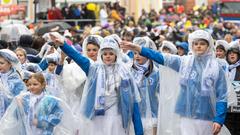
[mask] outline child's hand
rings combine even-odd
[[[218,134],[221,130],[221,125],[218,123],[214,122],[213,125],[213,135],[218,135]]]
[[[38,120],[37,119],[33,119],[32,123],[33,123],[34,126],[37,126],[38,122]]]
[[[66,59],[66,55],[62,50],[61,52],[61,56],[60,65],[63,65],[64,63],[65,57]]]
[[[22,107],[22,96],[17,96],[16,98],[17,104],[19,107]]]
[[[61,59],[65,60],[64,59],[66,58],[66,54],[62,51],[61,52]]]
[[[63,45],[65,40],[64,36],[63,36],[57,32],[53,32],[49,33],[51,40],[58,46],[62,46]]]
[[[55,52],[55,48],[52,46],[51,46],[47,53],[47,55],[51,54]]]
[[[123,41],[120,43],[120,47],[124,50],[131,50],[139,52],[141,52],[141,47],[130,42],[127,41]]]

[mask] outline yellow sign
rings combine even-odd
[[[2,0],[2,4],[12,4],[12,0]]]

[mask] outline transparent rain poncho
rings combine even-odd
[[[13,41],[17,42],[19,39],[21,35],[30,35],[32,34],[28,28],[23,24],[11,24],[7,25],[3,27],[2,28],[0,34],[1,41],[2,40],[4,40],[8,42],[13,42]]]
[[[55,74],[47,72],[43,72],[43,74],[47,84],[46,87],[46,92],[51,95],[55,97],[59,98],[64,101],[67,101],[67,97],[64,92],[64,88],[62,84],[62,78],[59,76]]]
[[[135,61],[134,60],[133,75],[137,84],[139,88],[139,92],[141,97],[141,102],[138,104],[141,106],[139,106],[141,114],[142,121],[144,129],[144,134],[147,135],[153,135],[153,128],[156,127],[157,123],[158,98],[159,92],[159,74],[157,68],[153,63],[152,61],[148,60],[144,64],[140,65]],[[143,47],[150,48],[155,50],[157,49],[155,43],[148,37],[138,37],[134,38],[133,43],[139,45]],[[145,75],[147,72],[147,76]],[[149,64],[148,66],[146,65]],[[151,70],[150,68],[151,65]]]
[[[87,56],[87,46],[89,43],[93,43],[98,44],[98,45],[100,49],[101,42],[102,44],[103,38],[101,36],[97,35],[89,35],[89,36],[85,38],[82,44],[82,47],[84,56],[88,57]]]
[[[176,47],[172,42],[168,41],[164,41],[163,40],[162,45],[160,49],[160,50],[162,53],[164,48],[168,48],[169,49],[171,54],[177,54],[177,48]]]
[[[228,41],[222,40],[217,40],[215,44],[216,44],[215,47],[216,48],[220,45],[222,45],[224,48],[226,52],[230,46],[227,42]]]
[[[198,135],[212,134],[212,126],[213,122],[217,122],[222,125],[225,119],[221,117],[226,112],[228,96],[228,85],[225,76],[220,74],[225,74],[219,65],[218,61],[214,58],[214,47],[212,38],[210,34],[202,30],[198,30],[189,35],[189,46],[191,51],[192,51],[193,55],[189,56],[183,56],[181,57],[168,54],[164,55],[164,65],[168,67],[160,66],[160,92],[158,128],[158,134],[171,135],[199,134]],[[208,40],[209,46],[205,53],[201,55],[197,55],[192,49],[193,42],[200,39]],[[223,126],[220,134],[225,135],[229,134],[228,130]]]
[[[22,70],[20,62],[17,57],[15,53],[12,51],[8,49],[1,49],[0,52],[0,56],[2,57],[11,63],[12,67],[21,75],[22,75]]]
[[[133,39],[133,43],[140,45],[140,46],[149,48],[155,50],[157,50],[157,48],[155,44],[150,38],[145,36],[146,37],[137,37]]]
[[[64,87],[66,96],[72,98],[67,98],[67,101],[69,105],[73,108],[73,110],[77,109],[77,106],[78,108],[81,101],[81,98],[85,80],[86,80],[86,76],[83,70],[74,62],[73,62],[69,64],[64,64],[61,76],[62,76],[63,85]],[[100,48],[100,45],[103,39],[101,36],[95,35],[90,35],[84,39],[82,46],[83,50],[83,55],[87,57],[87,44],[93,42],[98,44]],[[89,58],[89,59],[92,63],[94,61]],[[71,82],[71,85],[69,85],[69,82]]]
[[[64,64],[61,76],[62,80],[61,82],[62,82],[63,89],[66,96],[67,102],[71,108],[72,107],[77,106],[77,104],[80,102],[83,89],[84,83],[86,79],[86,76],[83,70],[74,62],[73,62],[69,64]]]
[[[129,130],[132,119],[133,107],[134,102],[140,101],[138,90],[133,78],[129,71],[129,69],[125,67],[124,63],[122,62],[120,50],[118,45],[116,41],[111,37],[105,37],[98,54],[98,58],[96,62],[90,66],[88,74],[88,78],[85,84],[81,103],[80,108],[76,113],[82,121],[79,128],[80,134],[95,135],[95,134],[104,135],[129,135],[130,130]],[[104,64],[101,57],[103,53],[106,48],[112,50],[117,57],[116,62],[113,64],[108,66]]]
[[[2,117],[3,116],[9,104],[10,104],[13,97],[9,90],[8,90],[4,87],[2,81],[0,84],[0,121]]]
[[[0,57],[4,58],[5,60],[9,62],[12,66],[6,73],[0,73],[0,120],[7,108],[10,104],[14,96],[18,95],[20,92],[26,90],[25,84],[23,82],[19,74],[23,74],[22,73],[21,65],[15,53],[12,51],[8,49],[1,49],[0,52]]]
[[[120,54],[122,58],[122,61],[127,64],[128,67],[131,67],[133,63],[133,61],[127,54],[126,52],[125,54],[121,48],[120,53],[122,54]],[[122,41],[122,39],[116,34],[111,34],[113,35],[109,35],[108,37],[111,37],[119,44],[115,44],[119,46]]]
[[[75,120],[71,112],[69,107],[60,99],[42,93],[35,101],[34,98],[30,92],[26,92],[21,94],[14,98],[12,102],[7,111],[3,117],[0,122],[0,134],[3,135],[40,135],[44,134],[63,135],[73,135],[77,133]],[[34,115],[38,119],[38,123],[37,128],[33,125],[31,121]],[[32,111],[31,105],[33,101],[35,107]]]

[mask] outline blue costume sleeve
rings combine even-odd
[[[7,82],[8,82],[8,87],[11,92],[14,96],[18,95],[21,91],[26,89],[26,87],[24,83],[20,78],[20,76],[16,73],[12,73],[14,74],[10,75]]]
[[[34,63],[38,63],[43,59],[38,56],[33,55],[29,54],[27,54],[27,58],[29,61],[30,62]]]
[[[55,72],[55,74],[60,75],[63,69],[63,65],[57,65]]]
[[[49,115],[43,116],[38,116],[37,121],[38,119],[37,127],[42,129],[46,129],[50,127],[53,127],[60,123],[63,113],[63,111],[59,106],[59,104],[56,104],[56,105],[51,111]]]
[[[87,76],[90,66],[90,60],[87,58],[83,56],[78,52],[70,46],[69,46],[65,41],[63,46],[60,46],[61,50],[72,59],[79,65],[86,74]]]
[[[141,55],[150,59],[153,60],[159,64],[163,65],[164,63],[164,59],[163,55],[159,52],[148,48],[142,47],[140,55]]]
[[[46,59],[44,59],[38,64],[39,66],[42,70],[43,72],[46,68],[47,70],[48,64],[48,63]]]
[[[143,132],[143,128],[141,119],[141,115],[139,109],[138,103],[134,103],[133,108],[133,113],[132,120],[134,125],[135,135],[143,135],[144,133]]]
[[[177,55],[170,55],[168,54],[164,56],[164,61],[165,59],[164,64],[164,65],[176,71],[176,72],[180,72],[179,71],[181,64],[181,57]]]
[[[130,57],[129,58],[133,59],[134,58],[134,54],[133,51],[131,51],[126,54]]]
[[[163,55],[163,54],[159,52],[148,48],[142,47],[142,49],[140,55],[141,55],[150,59],[153,60],[159,64],[167,66],[178,72],[180,68],[181,62],[181,57],[180,57],[176,55]]]
[[[227,109],[227,85],[226,80],[224,75],[224,71],[221,69],[220,68],[219,77],[219,78],[216,83],[216,115],[213,121],[218,123],[222,125],[223,125],[223,124],[225,120]]]

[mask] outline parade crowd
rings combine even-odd
[[[240,135],[240,112],[237,98],[240,90],[240,33],[239,24],[230,22],[224,22],[219,16],[214,6],[195,6],[192,10],[186,11],[182,5],[171,6],[164,8],[158,13],[152,9],[149,13],[143,10],[137,22],[132,15],[127,15],[124,8],[117,3],[112,6],[108,4],[102,5],[98,13],[100,22],[79,24],[83,31],[74,26],[63,31],[56,29],[50,30],[41,35],[34,31],[43,24],[31,28],[31,34],[12,33],[18,36],[17,40],[11,41],[9,35],[0,31],[1,38],[0,43],[0,135],[232,135]],[[72,11],[76,15],[83,13],[90,16],[95,13],[81,12],[77,5],[72,5],[68,11]],[[68,18],[71,12],[64,12]]]

